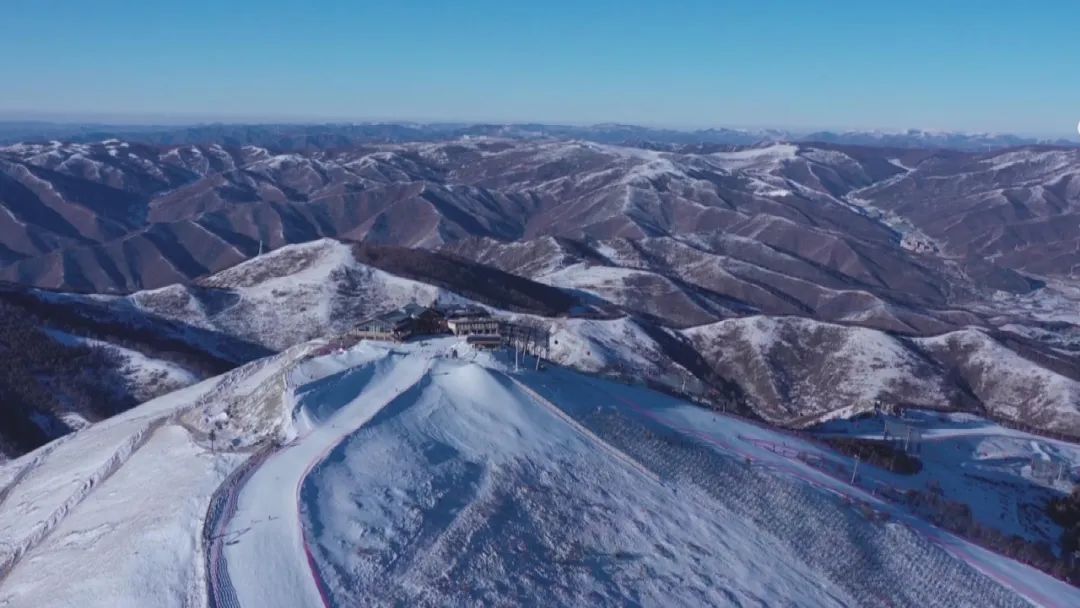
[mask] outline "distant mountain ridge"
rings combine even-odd
[[[886,289],[899,296],[942,305],[972,285],[1021,293],[1037,288],[1042,277],[1071,277],[1080,267],[1080,149],[1027,147],[987,153],[813,144],[657,148],[556,140],[528,141],[482,138],[440,142],[366,145],[326,151],[275,153],[264,147],[207,145],[159,146],[111,139],[93,143],[18,144],[0,148],[0,278],[41,287],[94,292],[125,292],[187,281],[229,267],[265,250],[326,237],[410,247],[436,248],[476,238],[510,242],[546,237],[576,239],[673,239],[700,250],[746,250],[751,241],[771,251],[752,254],[793,256],[825,271],[806,271],[803,280]]]
[[[144,125],[60,123],[37,121],[0,121],[0,145],[24,142],[46,142],[53,139],[87,143],[111,138],[156,145],[216,145],[231,146],[254,145],[281,151],[327,150],[372,143],[400,143],[424,141],[446,141],[467,137],[495,137],[526,140],[537,139],[573,139],[611,144],[716,145],[749,145],[786,142],[808,142],[932,149],[983,150],[1027,145],[1080,146],[1080,141],[1072,138],[1042,138],[1002,133],[985,133],[912,129],[891,131],[886,130],[800,131],[781,129],[740,129],[734,128],[676,129],[609,123],[589,125],[569,125],[534,123],[439,123],[375,122],[308,124],[255,124],[217,123],[190,125]]]

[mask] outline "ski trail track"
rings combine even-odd
[[[4,548],[4,553],[0,555],[0,583],[17,566],[22,558],[40,544],[64,519],[69,513],[90,496],[92,492],[120,469],[150,438],[155,432],[170,420],[170,416],[163,416],[154,419],[138,428],[119,445],[106,460],[92,470],[75,488],[72,493],[62,500],[55,508],[36,524],[17,542],[12,546]],[[59,442],[50,446],[37,456],[16,475],[16,481],[22,482],[32,473],[39,470],[59,444]],[[15,482],[5,488],[4,498],[7,498],[12,490],[19,487]]]
[[[2,507],[7,499],[8,495],[30,474],[36,470],[49,456],[54,450],[72,437],[75,433],[70,433],[55,440],[47,445],[32,453],[33,455],[30,461],[20,466],[18,470],[4,485],[0,490],[0,507]]]
[[[627,465],[649,479],[657,483],[662,483],[661,479],[655,472],[609,443],[581,424],[555,404],[532,389],[522,382],[510,376],[505,376],[518,388],[531,398],[538,405],[572,428],[587,440],[617,460]]]
[[[221,554],[208,556],[208,570],[227,574],[210,595],[232,603],[216,604],[221,608],[330,606],[331,600],[317,568],[302,521],[300,494],[304,479],[345,439],[385,408],[390,406],[422,381],[430,368],[430,359],[416,356],[400,356],[393,353],[382,359],[342,371],[328,378],[300,387],[297,394],[301,409],[310,407],[319,414],[310,417],[321,422],[308,432],[253,466],[249,473],[238,477],[222,509],[223,521],[213,527],[215,535],[229,539],[218,545]],[[272,576],[260,576],[249,565],[260,563],[259,572],[274,572]],[[328,415],[327,403],[341,404],[337,410]]]

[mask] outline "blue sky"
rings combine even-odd
[[[1074,0],[1031,2],[722,2],[567,1],[351,2],[219,1],[5,0],[0,21],[0,116],[79,118],[150,121],[369,120],[616,122],[679,127],[725,126],[807,128],[919,128],[1005,131],[1075,138],[1080,108],[1080,4]]]

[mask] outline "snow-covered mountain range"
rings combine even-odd
[[[543,237],[566,239],[676,239],[712,254],[731,252],[749,262],[784,256],[789,266],[813,266],[817,274],[797,273],[795,277],[816,283],[879,292],[941,307],[979,287],[1015,292],[1028,292],[1046,277],[1076,278],[1080,149],[1022,148],[986,153],[781,143],[757,147],[661,150],[577,141],[529,141],[481,139],[433,143],[385,144],[308,152],[275,153],[263,147],[210,145],[163,147],[123,142],[21,144],[0,148],[0,277],[41,287],[101,292],[155,288],[204,276],[279,246],[326,237],[435,249],[479,238],[506,243]]]
[[[613,144],[644,142],[668,145],[702,144],[719,145],[750,145],[774,142],[799,141],[899,147],[985,150],[991,148],[1038,144],[1051,145],[1078,145],[1077,141],[1066,138],[1042,138],[1007,134],[915,129],[897,130],[809,130],[712,128],[704,129],[669,129],[612,123],[589,125],[566,125],[531,123],[489,124],[433,123],[246,124],[212,124],[185,126],[124,125],[0,121],[0,144],[56,139],[86,142],[112,138],[162,145],[205,144],[255,145],[287,150],[339,148],[355,144],[450,140],[466,137],[499,137],[511,139],[575,139]]]
[[[120,296],[92,296],[39,291],[19,292],[26,302],[48,302],[56,311],[38,317],[41,330],[67,347],[75,337],[121,353],[130,351],[154,358],[163,349],[135,344],[120,348],[111,323],[159,338],[210,360],[241,362],[322,336],[345,333],[367,317],[413,302],[428,305],[477,305],[506,318],[538,323],[551,330],[550,356],[555,362],[588,372],[641,382],[693,398],[714,409],[736,411],[783,426],[805,427],[836,416],[851,416],[886,405],[975,412],[1032,428],[1072,436],[1080,435],[1080,389],[1075,336],[1051,331],[1052,340],[1036,331],[1046,323],[1032,316],[995,316],[979,311],[934,311],[907,318],[869,297],[869,314],[795,314],[785,309],[748,309],[669,272],[641,270],[615,253],[629,241],[601,242],[567,251],[557,239],[507,245],[510,254],[495,256],[520,273],[514,252],[524,248],[536,251],[519,258],[534,266],[531,279],[446,253],[370,246],[325,239],[305,244],[287,246],[198,281]],[[63,420],[71,411],[58,402],[25,415]],[[206,371],[173,356],[192,383]],[[489,260],[498,246],[488,244],[474,250],[476,259]]]
[[[1075,605],[1076,590],[993,551],[1001,551],[1063,579],[1074,575],[1062,550],[1069,527],[1047,516],[1046,501],[1062,496],[1080,461],[1080,339],[1080,150],[1066,146],[950,145],[922,132],[898,140],[865,134],[800,142],[777,133],[666,138],[611,124],[584,135],[530,124],[494,128],[367,125],[308,132],[272,127],[143,133],[124,140],[92,136],[0,147],[0,345],[7,365],[0,379],[0,606],[47,605],[307,606],[515,604],[531,599],[561,605]],[[477,352],[458,338],[441,337],[391,346],[347,337],[363,319],[409,304],[473,307],[550,332],[544,362],[519,371],[511,354]],[[927,452],[902,457],[880,437],[906,427]],[[112,565],[98,576],[76,561],[91,553]],[[86,582],[81,592],[57,583],[75,572]]]

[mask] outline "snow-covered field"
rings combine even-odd
[[[809,451],[843,465],[847,460],[819,444],[708,411],[641,388],[613,383],[555,367],[517,371],[500,356],[472,351],[454,337],[402,345],[365,342],[343,351],[312,343],[148,403],[0,467],[0,606],[158,606],[551,605],[1080,606],[1080,590],[954,537],[790,454]]]

